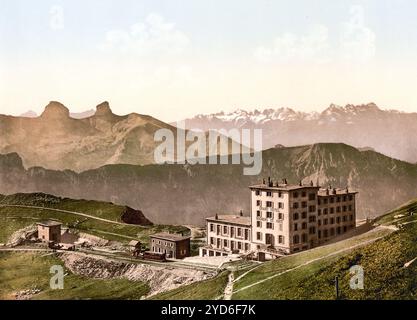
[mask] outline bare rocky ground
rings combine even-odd
[[[63,261],[68,269],[75,274],[81,275],[92,278],[101,279],[124,278],[133,281],[141,281],[146,283],[150,286],[150,291],[147,297],[157,294],[199,281],[206,280],[214,275],[203,271],[170,267],[171,266],[162,267],[145,264],[138,264],[122,262],[111,259],[80,253],[67,252],[69,253],[63,253],[59,256]]]

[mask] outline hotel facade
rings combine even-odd
[[[285,179],[280,183],[274,183],[269,179],[257,185],[250,186],[251,194],[251,209],[250,216],[236,215],[217,215],[213,217],[207,218],[207,246],[200,248],[200,256],[227,256],[231,254],[254,255],[260,260],[310,249],[325,243],[334,238],[342,235],[356,227],[356,192],[348,188],[338,189],[330,187],[322,188],[311,183],[307,185],[300,183],[296,185],[289,185]]]

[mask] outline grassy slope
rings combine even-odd
[[[199,282],[183,287],[178,288],[152,297],[153,300],[213,300],[222,295],[227,284],[228,280],[228,272],[221,272],[217,277],[204,281]]]
[[[411,223],[401,228],[401,230],[390,234],[382,239],[352,251],[318,261],[239,292],[234,295],[234,299],[335,299],[334,279],[337,275],[340,279],[341,299],[416,299],[417,283],[415,276],[417,269],[417,261],[404,269],[404,264],[417,257],[417,223]],[[268,263],[249,274],[235,285],[235,290],[243,287],[301,263],[306,260],[307,256],[323,255],[325,248],[319,248],[296,256],[292,256]],[[352,265],[359,265],[364,268],[365,276],[365,290],[350,290],[349,283],[351,276],[348,271]],[[411,202],[406,205],[379,219],[378,223],[392,224],[395,215],[407,213],[409,209],[416,207],[417,202]],[[412,220],[416,221],[417,216],[403,218],[402,222]],[[342,245],[345,241],[329,246],[329,248]],[[350,242],[358,240],[354,238],[346,241]]]
[[[148,286],[141,282],[134,282],[123,279],[101,280],[90,279],[72,274],[67,270],[65,272],[69,274],[64,278],[64,290],[51,290],[49,284],[50,279],[53,275],[49,273],[51,265],[62,265],[62,262],[57,258],[53,256],[41,256],[40,254],[24,253],[0,253],[0,299],[14,299],[13,293],[23,290],[36,288],[42,290],[39,294],[35,295],[33,299],[61,300],[74,299],[139,299],[149,291]],[[27,267],[29,262],[30,268]]]
[[[73,227],[74,229],[94,234],[106,239],[127,242],[133,239],[139,239],[145,243],[149,241],[149,235],[154,233],[163,231],[180,232],[189,232],[187,228],[183,227],[158,225],[150,226],[126,225],[118,225],[87,218],[67,213],[52,211],[45,209],[19,208],[12,207],[0,207],[0,243],[6,242],[10,235],[15,231],[45,219],[54,219],[62,222],[67,226]],[[11,196],[0,196],[1,204],[14,204],[34,206],[41,206],[83,213],[105,219],[120,222],[120,217],[125,207],[104,202],[81,200],[64,199],[52,196],[41,194],[20,194]]]

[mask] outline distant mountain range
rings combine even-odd
[[[81,172],[48,170],[40,167],[25,169],[21,157],[15,153],[0,156],[0,194],[11,194],[21,192],[40,192],[73,198],[109,201],[139,209],[153,222],[167,224],[203,224],[204,218],[217,213],[238,213],[241,209],[248,215],[250,204],[250,193],[248,186],[270,176],[275,182],[287,178],[290,183],[298,183],[301,178],[304,183],[317,182],[324,186],[343,187],[348,186],[359,191],[358,204],[358,218],[379,215],[409,200],[417,197],[417,165],[393,159],[373,151],[361,151],[345,144],[317,144],[306,146],[273,148],[263,152],[263,166],[261,174],[257,176],[242,176],[242,165],[147,165],[143,166],[118,164]]]
[[[296,111],[290,108],[268,109],[261,111],[256,110],[251,112],[239,110],[229,113],[222,112],[208,115],[198,115],[185,121],[187,129],[197,128],[206,131],[211,129],[254,128],[263,129],[263,146],[265,150],[276,145],[293,146],[326,142],[345,143],[360,148],[372,148],[388,156],[413,163],[417,163],[417,113],[406,113],[393,110],[381,110],[374,102],[363,105],[348,105],[343,107],[332,104],[321,113],[315,112],[308,113]]]
[[[135,113],[123,116],[115,115],[110,108],[109,103],[105,102],[97,106],[93,115],[90,111],[80,114],[71,115],[69,109],[59,102],[52,101],[45,108],[44,112],[39,116],[31,112],[19,117],[0,115],[0,153],[7,153],[16,152],[21,156],[26,167],[39,166],[50,169],[63,170],[67,169],[79,172],[100,167],[107,164],[134,164],[143,165],[155,163],[154,154],[155,148],[162,142],[155,142],[154,137],[156,131],[160,129],[169,129],[175,137],[179,131],[184,131],[147,115],[142,115]],[[229,149],[235,143],[229,139]],[[194,142],[186,142],[187,146]]]

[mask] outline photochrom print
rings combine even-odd
[[[275,0],[41,0],[0,0],[0,300],[135,300],[144,307],[149,300],[166,301],[152,311],[157,316],[195,318],[204,315],[257,316],[261,311],[255,300],[279,301],[330,300],[413,300],[417,299],[417,2],[412,0]],[[189,302],[198,300],[211,301],[202,308]]]

